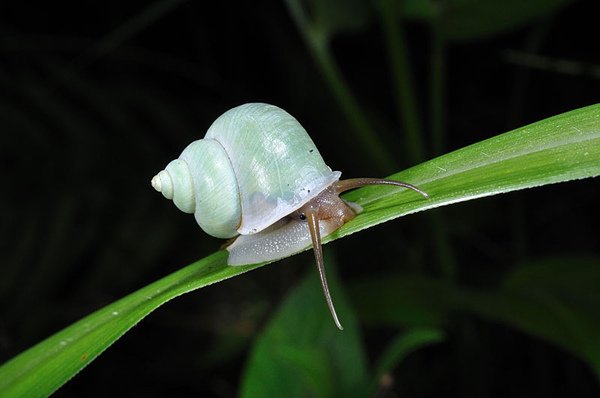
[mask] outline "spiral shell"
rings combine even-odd
[[[153,178],[152,185],[168,199],[172,199],[177,207],[186,213],[194,213],[196,221],[204,231],[211,235],[222,238],[259,233],[302,206],[340,178],[341,173],[332,171],[324,162],[317,148],[304,129],[294,117],[276,106],[260,103],[251,103],[236,107],[224,113],[209,128],[204,139],[192,142],[181,155]]]

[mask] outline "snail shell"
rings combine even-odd
[[[301,207],[339,179],[342,173],[332,171],[325,163],[315,145],[305,130],[295,118],[285,111],[275,106],[261,103],[251,103],[239,106],[224,113],[209,128],[204,138],[193,142],[173,161],[152,179],[152,186],[167,198],[172,200],[179,209],[187,213],[193,213],[197,222],[206,233],[219,238],[228,238],[243,235],[227,248],[231,252],[228,262],[233,265],[254,263],[288,256],[310,245],[310,236],[306,223],[277,222]],[[330,232],[325,223],[320,230],[324,236]],[[242,236],[258,235],[251,239]]]

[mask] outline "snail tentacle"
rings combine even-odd
[[[339,330],[344,330],[338,318],[332,299],[329,289],[325,269],[321,242],[319,222],[318,209],[312,208],[307,210],[305,214],[308,222],[316,262],[325,298],[334,321]]]
[[[338,181],[333,184],[337,193],[342,193],[349,190],[359,188],[368,185],[392,185],[406,188],[417,192],[429,200],[429,196],[426,192],[415,186],[407,183],[389,179],[373,178],[354,178]]]

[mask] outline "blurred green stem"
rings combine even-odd
[[[445,88],[445,55],[444,51],[445,47],[444,39],[440,31],[439,21],[431,25],[431,50],[430,73],[430,114],[432,123],[431,127],[432,137],[432,146],[433,154],[437,156],[445,151],[445,132],[444,128],[445,118],[444,108]]]
[[[84,66],[96,60],[113,51],[129,39],[138,34],[148,27],[155,23],[187,0],[158,0],[141,9],[137,14],[117,27],[96,43],[87,49],[75,60],[75,65]]]
[[[315,25],[311,24],[298,0],[286,0],[289,11],[307,46],[318,67],[323,75],[342,111],[353,129],[358,144],[363,147],[370,160],[382,171],[389,172],[399,166],[388,150],[375,135],[375,130],[370,124],[347,83],[344,79],[329,49],[329,43],[327,35]]]
[[[405,134],[406,156],[410,164],[416,164],[425,160],[425,149],[422,138],[423,133],[416,101],[416,96],[413,86],[414,77],[408,59],[408,53],[402,25],[402,20],[399,15],[398,2],[394,0],[381,0],[379,4],[379,11],[390,63],[390,70],[393,82],[393,94],[395,99],[396,111]]]

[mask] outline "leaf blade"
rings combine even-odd
[[[538,186],[592,177],[600,176],[600,103],[552,117],[488,139],[431,160],[390,176],[394,178],[413,184],[429,193],[430,199],[425,201],[416,193],[405,190],[376,187],[368,187],[348,193],[343,199],[360,204],[366,211],[330,235],[325,241],[333,240],[359,231],[365,228],[409,214],[446,205]]]
[[[151,312],[168,301],[186,292],[200,288],[252,269],[257,266],[231,267],[226,265],[227,253],[220,251],[174,273],[100,309],[43,341],[4,364],[0,368],[0,396],[48,396],[82,369],[131,328]]]

